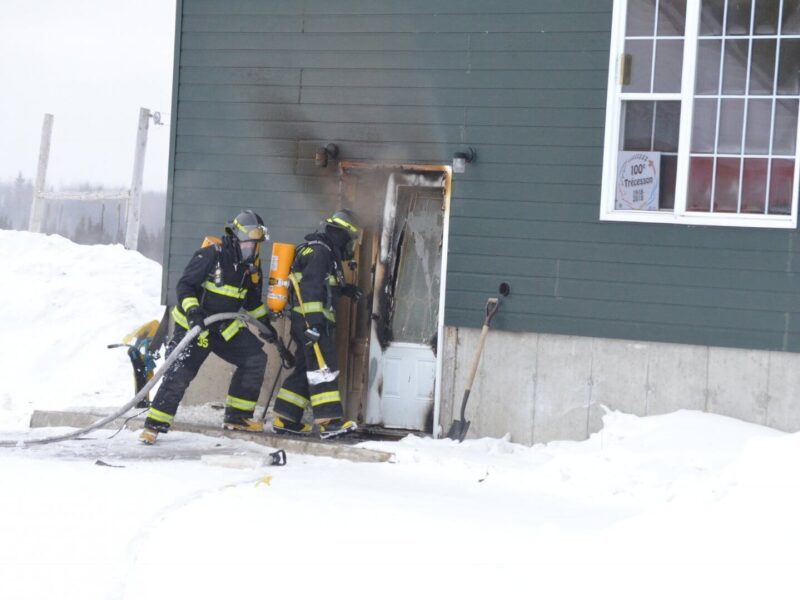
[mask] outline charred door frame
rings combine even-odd
[[[445,299],[449,233],[450,207],[452,183],[452,168],[448,165],[442,165],[391,163],[383,163],[360,161],[340,161],[339,166],[339,173],[340,179],[349,172],[356,171],[387,171],[387,188],[390,181],[395,179],[392,193],[396,193],[396,188],[404,184],[404,181],[396,181],[396,175],[412,176],[416,174],[425,174],[438,173],[442,175],[444,184],[443,198],[442,250],[437,330],[433,417],[432,429],[431,433],[434,438],[439,438],[443,432],[440,423],[441,390],[443,363],[443,352],[445,347],[444,332]]]

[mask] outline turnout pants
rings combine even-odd
[[[199,336],[193,340],[166,372],[161,385],[153,401],[144,426],[164,432],[168,430],[174,419],[175,414],[187,388],[198,372],[202,364],[211,352],[237,367],[232,377],[226,401],[225,414],[225,421],[235,421],[242,418],[252,418],[266,371],[267,358],[260,341],[248,329],[241,329],[230,341],[225,341],[217,330],[211,328],[204,340]],[[176,324],[175,332],[167,348],[167,357],[188,332]]]
[[[293,313],[291,317],[291,334],[296,346],[295,357],[296,364],[294,370],[284,381],[277,395],[274,408],[274,413],[291,422],[299,423],[307,406],[311,405],[315,422],[343,417],[343,408],[338,387],[338,376],[331,381],[310,385],[306,373],[320,368],[312,345],[308,345],[303,333],[306,328],[305,321],[302,316]],[[321,336],[318,343],[324,360],[331,371],[338,371],[333,324],[321,328]]]

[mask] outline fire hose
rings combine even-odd
[[[36,439],[0,440],[0,447],[11,447],[46,444],[58,442],[77,438],[96,429],[100,428],[124,414],[138,404],[164,375],[169,367],[175,362],[183,351],[204,329],[198,326],[189,329],[181,341],[166,358],[164,362],[147,383],[131,400],[112,413],[79,430],[65,434]],[[209,316],[203,321],[206,327],[216,322],[224,320],[237,319],[255,326],[258,330],[267,335],[271,333],[267,327],[248,314],[243,313],[220,313]]]

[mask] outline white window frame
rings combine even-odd
[[[681,93],[623,93],[621,89],[621,61],[625,40],[627,0],[614,0],[610,51],[601,199],[600,221],[671,223],[687,225],[773,228],[793,229],[797,227],[798,203],[798,190],[800,186],[800,124],[799,120],[795,153],[795,164],[790,215],[716,213],[690,212],[686,210],[694,99],[694,92],[701,0],[687,0]],[[662,101],[666,100],[681,101],[681,119],[680,123],[675,198],[675,205],[672,211],[619,210],[615,208],[616,173],[618,166],[619,140],[622,111],[622,102],[627,100]]]

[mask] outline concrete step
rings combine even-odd
[[[262,433],[253,433],[224,430],[220,427],[216,427],[175,420],[171,430],[197,433],[214,437],[222,437],[247,441],[274,448],[282,448],[289,454],[294,453],[343,459],[355,462],[393,462],[395,457],[393,453],[355,447],[348,444],[346,437],[336,440],[300,439],[266,432]],[[90,425],[106,415],[100,413],[69,411],[49,411],[35,410],[31,417],[30,428],[53,427],[69,427],[82,428]],[[128,421],[126,428],[133,430],[139,429],[143,426],[144,418],[135,418]],[[104,426],[104,430],[121,428],[126,418],[121,417]]]

